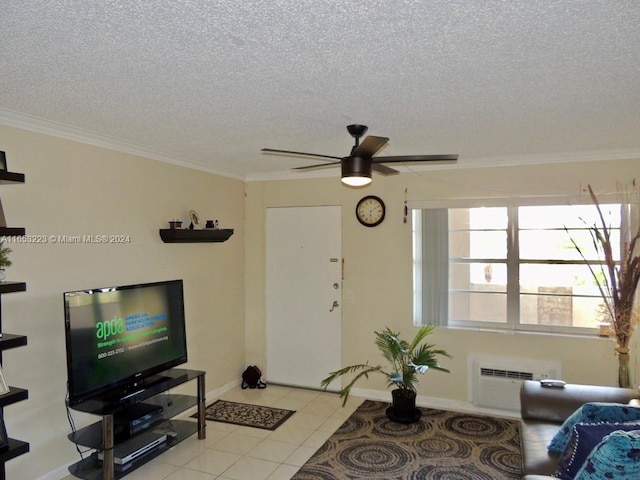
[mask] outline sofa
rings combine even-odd
[[[582,405],[591,402],[600,402],[630,404],[640,407],[639,391],[614,387],[567,384],[563,387],[543,387],[539,381],[525,380],[520,390],[521,412],[520,438],[521,442],[523,476],[523,480],[536,480],[551,479],[558,465],[559,454],[550,453],[547,448],[550,442],[565,420]]]

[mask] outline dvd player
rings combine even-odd
[[[116,413],[114,416],[114,424],[116,428],[116,432],[118,437],[126,438],[131,437],[147,429],[162,419],[163,406],[147,403],[137,403],[126,409]]]
[[[123,465],[128,463],[160,446],[167,441],[167,435],[163,433],[145,432],[134,437],[122,444],[117,445],[114,449],[114,463],[118,465]],[[99,452],[98,456],[99,460],[103,460],[104,456],[104,452]]]

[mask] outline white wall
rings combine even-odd
[[[5,420],[9,435],[30,442],[32,451],[7,463],[7,478],[34,479],[80,458],[66,435],[70,432],[65,410],[66,371],[62,293],[69,290],[179,278],[184,279],[189,358],[187,367],[206,370],[207,392],[238,379],[244,365],[244,182],[52,137],[0,126],[0,150],[6,151],[9,170],[26,173],[25,185],[0,185],[0,194],[9,226],[24,226],[29,236],[121,234],[130,236],[130,244],[13,244],[8,280],[27,281],[27,292],[2,295],[2,328],[4,332],[28,335],[28,346],[4,352],[3,370],[8,384],[29,389],[29,400],[5,408]],[[189,209],[195,209],[202,219],[219,219],[222,228],[235,228],[235,234],[226,243],[164,244],[159,238],[158,229],[167,227],[169,218],[180,217],[186,222]],[[81,425],[89,420],[88,416],[74,414]]]
[[[343,363],[347,365],[366,361],[383,361],[373,342],[373,332],[388,326],[408,337],[416,333],[412,323],[412,274],[411,223],[403,224],[403,206],[406,188],[409,201],[486,197],[503,197],[529,195],[577,195],[590,183],[597,192],[616,193],[616,181],[629,182],[637,175],[638,160],[549,165],[438,170],[387,177],[374,176],[372,185],[364,189],[350,189],[340,185],[338,168],[333,178],[318,178],[294,181],[249,182],[247,186],[246,222],[247,358],[248,363],[265,364],[264,271],[265,244],[264,239],[264,211],[267,206],[343,205],[343,249],[345,261],[345,275],[343,293]],[[430,339],[453,355],[455,359],[442,361],[453,373],[430,372],[420,380],[419,394],[462,402],[468,401],[467,380],[467,357],[470,353],[560,361],[564,379],[570,382],[615,385],[618,379],[612,341],[596,338],[462,330],[440,328]],[[357,201],[368,194],[381,196],[387,205],[387,216],[383,224],[375,228],[365,228],[357,222],[354,212]],[[359,384],[362,389],[386,390],[385,381],[372,378]],[[634,380],[638,381],[637,350],[635,346],[632,359]]]

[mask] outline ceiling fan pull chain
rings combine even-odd
[[[408,212],[407,195],[408,188],[405,188],[404,208],[404,210],[403,223],[407,223]]]

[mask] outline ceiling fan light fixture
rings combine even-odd
[[[341,182],[347,185],[353,187],[360,187],[365,186],[371,183],[372,179],[369,177],[365,177],[357,175],[352,176],[342,176]]]
[[[264,148],[260,151],[264,153],[297,156],[306,156],[313,157],[318,160],[322,159],[325,163],[318,165],[307,165],[293,168],[293,170],[299,171],[336,165],[340,164],[342,171],[341,180],[343,184],[353,187],[362,187],[371,183],[373,170],[382,175],[389,175],[400,174],[398,170],[384,164],[388,163],[443,162],[457,161],[459,155],[413,155],[391,156],[374,156],[388,144],[390,138],[377,136],[368,136],[360,143],[360,138],[367,132],[367,126],[355,124],[347,126],[348,133],[356,139],[349,155],[345,157],[287,150]]]
[[[354,187],[360,187],[368,185],[372,180],[372,162],[370,158],[351,157],[351,158],[344,159],[341,165],[342,174],[341,179],[342,183]]]

